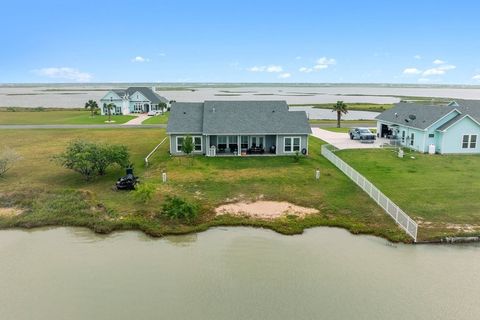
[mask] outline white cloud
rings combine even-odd
[[[322,57],[317,60],[317,65],[326,65],[326,66],[330,65],[334,65],[336,64],[336,60],[332,58]]]
[[[309,73],[313,71],[313,68],[302,67],[298,69],[300,70],[298,71],[305,73]]]
[[[423,72],[423,76],[440,75],[444,75],[447,71],[452,70],[456,68],[456,66],[452,65],[451,65],[442,64],[437,67],[428,69]]]
[[[286,79],[292,76],[291,75],[290,73],[283,73],[279,75],[278,78],[282,79]]]
[[[268,66],[254,66],[246,70],[253,72],[263,72],[274,73],[278,73],[283,72],[283,68],[282,66],[274,65],[270,65]]]
[[[474,76],[471,78],[474,80],[480,80],[480,74],[478,74]]]
[[[299,71],[305,73],[309,73],[314,71],[318,71],[326,69],[330,66],[336,64],[336,60],[332,58],[322,57],[318,59],[317,58],[316,64],[311,67],[307,67],[303,66],[304,67],[299,68]]]
[[[418,54],[414,56],[414,59],[419,60],[423,59],[422,58],[420,54],[419,56]]]
[[[296,58],[295,56],[295,60],[300,60],[303,58],[301,56],[297,56]]]
[[[447,63],[445,61],[438,59],[437,59],[433,61],[433,64],[439,65]]]
[[[70,80],[77,82],[89,82],[93,77],[90,73],[82,72],[77,69],[68,67],[48,67],[50,68],[45,68],[34,70],[35,73],[41,76],[57,79],[61,79]]]
[[[147,58],[141,56],[137,56],[135,57],[130,61],[140,63],[148,62],[151,61]]]
[[[404,68],[403,74],[409,75],[413,75],[420,74],[422,71],[416,68],[406,68],[405,70]]]

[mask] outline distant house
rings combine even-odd
[[[422,152],[434,152],[442,154],[459,154],[466,153],[471,154],[480,153],[480,148],[478,142],[480,135],[480,101],[468,100],[456,100],[447,105],[440,106],[415,104],[411,103],[398,103],[391,109],[385,111],[376,117],[377,121],[377,131],[381,137],[392,136],[396,136],[402,145],[416,150]]]
[[[194,154],[203,154],[208,156],[229,155],[279,155],[308,154],[308,137],[311,131],[305,111],[290,111],[285,101],[206,101],[202,103],[173,103],[167,129],[170,140],[170,152],[174,155],[182,155],[182,145],[186,136],[191,136],[194,143]]]
[[[108,114],[108,110],[106,106],[111,103],[116,106],[111,110],[112,114],[120,115],[121,114],[125,115],[135,113],[147,113],[150,111],[157,111],[164,112],[169,107],[169,103],[167,99],[155,93],[151,88],[145,87],[130,87],[126,89],[114,89],[109,91],[100,101],[100,107],[102,115]]]

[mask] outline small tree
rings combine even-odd
[[[134,192],[133,193],[134,198],[137,200],[141,202],[146,203],[152,198],[156,190],[155,186],[151,184],[147,183],[141,183],[136,187]]]
[[[6,147],[1,150],[0,151],[0,177],[2,176],[9,170],[13,167],[15,163],[21,160],[21,156],[14,150],[10,148]]]
[[[347,114],[348,112],[347,108],[349,107],[342,101],[337,101],[337,102],[333,107],[333,108],[332,112],[336,112],[337,114],[337,128],[340,128],[341,124],[341,120],[342,114]]]
[[[117,145],[103,145],[81,140],[75,140],[70,142],[65,151],[61,154],[54,157],[54,160],[64,167],[75,171],[81,174],[87,181],[98,175],[104,175],[108,166],[117,165],[123,167],[127,166],[129,162],[129,154],[127,149],[125,146]]]
[[[182,150],[185,154],[190,155],[193,151],[194,147],[193,140],[191,136],[187,136],[183,139],[182,146]]]
[[[166,108],[167,110],[167,104],[162,102],[161,101],[158,105],[158,108],[160,108],[162,112],[162,115],[166,110],[167,112]]]
[[[88,100],[85,105],[85,109],[89,109],[91,113],[91,117],[94,117],[94,115],[98,109],[98,105],[96,101],[92,100]]]

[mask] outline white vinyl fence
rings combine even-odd
[[[416,243],[417,239],[417,231],[418,227],[417,223],[410,218],[403,210],[386,196],[367,179],[333,153],[330,149],[332,145],[322,145],[321,154],[331,162],[368,194],[377,204],[381,206],[392,219],[413,238]]]

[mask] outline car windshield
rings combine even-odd
[[[371,132],[367,129],[360,129],[360,131],[359,129],[360,133],[365,133],[370,134]]]

